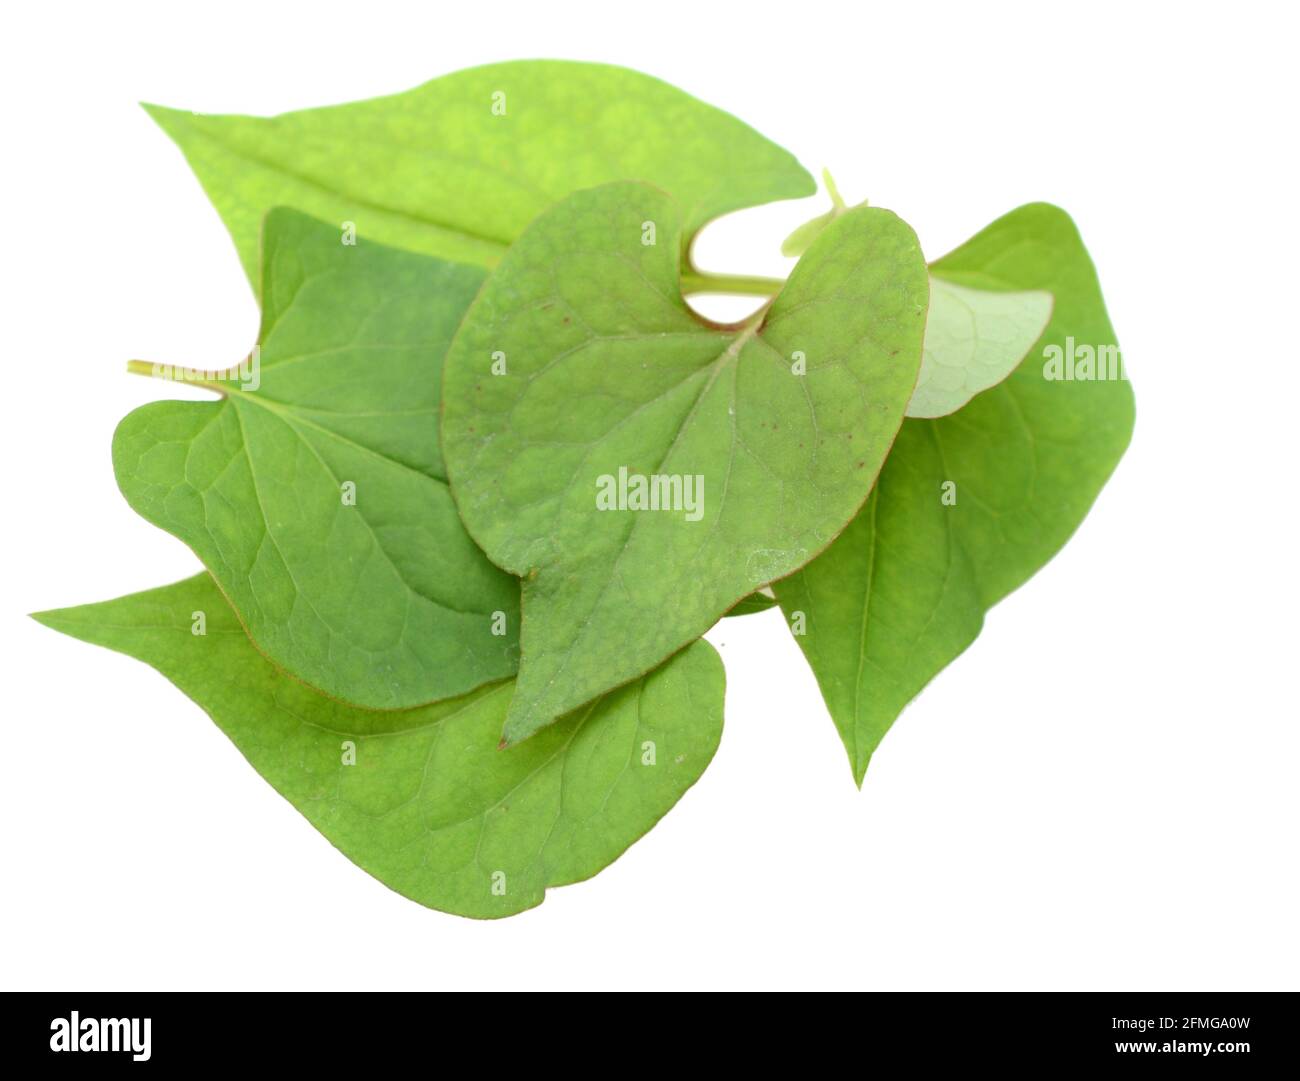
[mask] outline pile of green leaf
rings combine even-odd
[[[893,213],[839,199],[785,243],[800,258],[787,282],[701,272],[690,261],[691,242],[705,222],[740,208],[815,193],[813,178],[788,154],[734,118],[650,77],[618,68],[562,62],[519,62],[462,71],[392,97],[262,119],[148,108],[184,152],[229,229],[263,309],[257,350],[232,373],[131,368],[201,383],[217,401],[155,401],[124,418],[112,444],[116,478],[132,508],[194,549],[206,571],[184,581],[117,600],[39,614],[44,624],[150,663],[207,711],[261,774],[350,859],[395,890],[427,906],[475,917],[506,916],[540,903],[547,888],[593,876],[652,826],[700,776],[721,738],[724,680],[720,658],[700,637],[721,617],[779,604],[819,682],[860,784],[874,749],[904,705],[977,636],[986,610],[1041,568],[1078,525],[1127,445],[1133,421],[1132,392],[1122,379],[1044,378],[1044,356],[1115,346],[1092,264],[1068,216],[1047,204],[1018,208],[928,266],[913,231]],[[702,510],[599,509],[595,492],[607,476],[702,478]],[[703,320],[682,297],[694,291],[771,297],[753,318],[729,327]]]

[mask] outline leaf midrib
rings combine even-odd
[[[714,360],[693,370],[669,389],[675,389],[707,372],[707,377],[677,429],[673,439],[660,457],[654,471],[658,472],[679,444],[683,434],[689,427],[702,402],[724,369],[729,366],[738,366],[740,355],[748,341],[756,341],[771,347],[760,335],[770,306],[765,305],[739,332],[728,340],[727,345]],[[627,530],[610,564],[610,574],[604,578],[600,591],[590,605],[573,645],[588,631],[592,615],[600,605],[614,581],[619,577],[618,572],[631,540],[640,522],[638,516],[632,516]],[[548,682],[548,686],[562,675],[577,650],[571,647],[565,653],[562,661]],[[728,457],[728,476],[734,456],[734,439],[731,453]],[[602,438],[584,458],[585,463]],[[710,530],[702,540],[702,544],[713,534]],[[587,344],[598,342],[602,338],[592,338]],[[659,394],[657,398],[662,399],[668,391]]]
[[[449,484],[446,478],[403,462],[311,419],[300,411],[304,408],[264,396],[241,392],[238,396],[226,393],[224,397],[237,409],[244,404],[263,408],[279,418],[305,443],[309,442],[296,426],[301,425],[387,464],[397,466],[422,478],[448,488]],[[379,416],[394,415],[384,411],[373,414]]]
[[[467,616],[484,614],[494,609],[466,610],[420,591],[403,573],[397,562],[389,553],[363,511],[359,516],[376,546],[395,574],[411,594],[445,611]],[[234,408],[245,456],[249,462],[250,473],[253,482],[254,496],[267,535],[279,551],[279,544],[271,532],[271,523],[265,509],[252,461],[254,459],[236,400],[227,396],[226,401]],[[425,479],[446,487],[446,482],[400,463],[320,426],[304,421],[309,426],[369,453],[381,461],[399,465]],[[338,484],[340,480],[311,442],[296,429],[293,421],[279,410],[268,410],[295,434],[329,476]],[[290,563],[281,552],[281,559],[298,594],[304,597],[308,596],[297,583]],[[317,616],[326,627],[331,625],[308,599]]]

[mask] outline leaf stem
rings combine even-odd
[[[785,283],[782,279],[743,275],[715,275],[688,268],[681,275],[682,293],[707,293],[731,295],[773,297],[778,293]]]
[[[830,173],[829,169],[824,168],[822,173],[824,185],[833,205],[834,212],[843,212],[847,207]]]
[[[184,383],[215,391],[223,396],[227,394],[227,388],[220,382],[225,372],[219,371],[193,370],[178,366],[155,363],[143,360],[128,360],[127,365],[127,373]]]

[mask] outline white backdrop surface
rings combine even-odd
[[[248,988],[431,988],[1296,989],[1300,950],[1296,519],[1297,393],[1294,31],[1279,5],[993,4],[389,4],[10,5],[5,14],[4,292],[7,353],[3,556],[4,740],[0,984],[13,989]],[[473,63],[533,56],[602,60],[644,69],[739,115],[817,171],[829,165],[846,197],[898,210],[936,257],[1015,205],[1041,198],[1072,212],[1095,259],[1139,403],[1134,444],[1077,536],[1046,569],[992,612],[981,638],[899,718],[858,792],[811,675],[776,612],[727,622],[710,634],[728,666],[727,729],[713,766],[662,823],[607,870],[514,919],[482,924],[418,908],[350,865],[256,774],[198,708],[146,666],[40,628],[24,612],[122,595],[189,575],[198,562],[178,541],[136,518],[116,491],[108,453],[113,426],[134,405],[187,391],[124,375],[130,357],[223,368],[245,354],[256,333],[256,307],[225,231],[178,152],[135,102],[263,114],[392,92]],[[820,199],[745,212],[711,226],[696,252],[708,269],[785,274],[780,238],[822,207]]]

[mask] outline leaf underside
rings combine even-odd
[[[539,904],[547,888],[583,880],[601,870],[654,825],[701,775],[720,739],[724,677],[719,657],[709,644],[699,641],[644,678],[589,705],[522,746],[499,752],[497,744],[511,685],[501,682],[457,699],[411,710],[378,712],[355,709],[325,697],[285,675],[259,655],[208,575],[202,574],[180,583],[102,603],[41,613],[34,618],[65,634],[127,654],[156,668],[206,711],[264,778],[352,861],[397,892],[433,908],[479,919],[506,916]],[[206,635],[191,633],[196,610],[206,614]]]
[[[908,417],[935,418],[956,412],[976,394],[998,384],[1015,370],[1040,338],[1049,323],[1052,307],[1052,294],[1042,291],[998,292],[964,287],[931,275],[930,299],[921,372],[906,413]]]
[[[1044,350],[1074,342],[1097,348],[1116,345],[1093,265],[1071,220],[1056,207],[1035,203],[1011,212],[933,266],[933,276],[959,287],[996,291],[1047,291],[1056,299],[1049,324],[1036,347],[1012,375],[948,417],[906,420],[869,501],[828,551],[773,588],[789,621],[801,615],[806,632],[796,638],[814,671],[860,785],[874,750],[902,708],[978,635],[986,611],[1044,565],[1078,527],[1130,440],[1135,410],[1130,385],[1122,379],[1049,380],[1044,375]],[[945,492],[955,495],[955,506],[944,503]]]
[[[682,220],[670,197],[643,184],[615,184],[574,195],[545,213],[516,243],[471,307],[447,358],[444,395],[444,449],[457,503],[469,531],[498,565],[523,577],[521,668],[504,734],[515,743],[587,700],[636,677],[700,635],[742,597],[797,568],[823,548],[861,506],[900,423],[919,368],[928,276],[914,233],[888,210],[848,211],[820,236],[762,319],[742,329],[705,325],[681,299],[676,255]],[[676,478],[701,494],[694,520],[684,496],[660,511],[601,507],[597,495],[618,477]]]
[[[514,673],[518,652],[518,584],[490,563],[463,530],[447,484],[437,435],[441,363],[448,344],[484,273],[361,240],[354,246],[342,245],[339,230],[280,208],[266,222],[259,365],[256,380],[210,382],[225,395],[215,402],[162,401],[139,408],[123,419],[114,437],[113,460],[119,485],[135,511],[188,544],[211,571],[262,652],[291,673],[334,697],[372,708],[401,708],[458,695]]]

